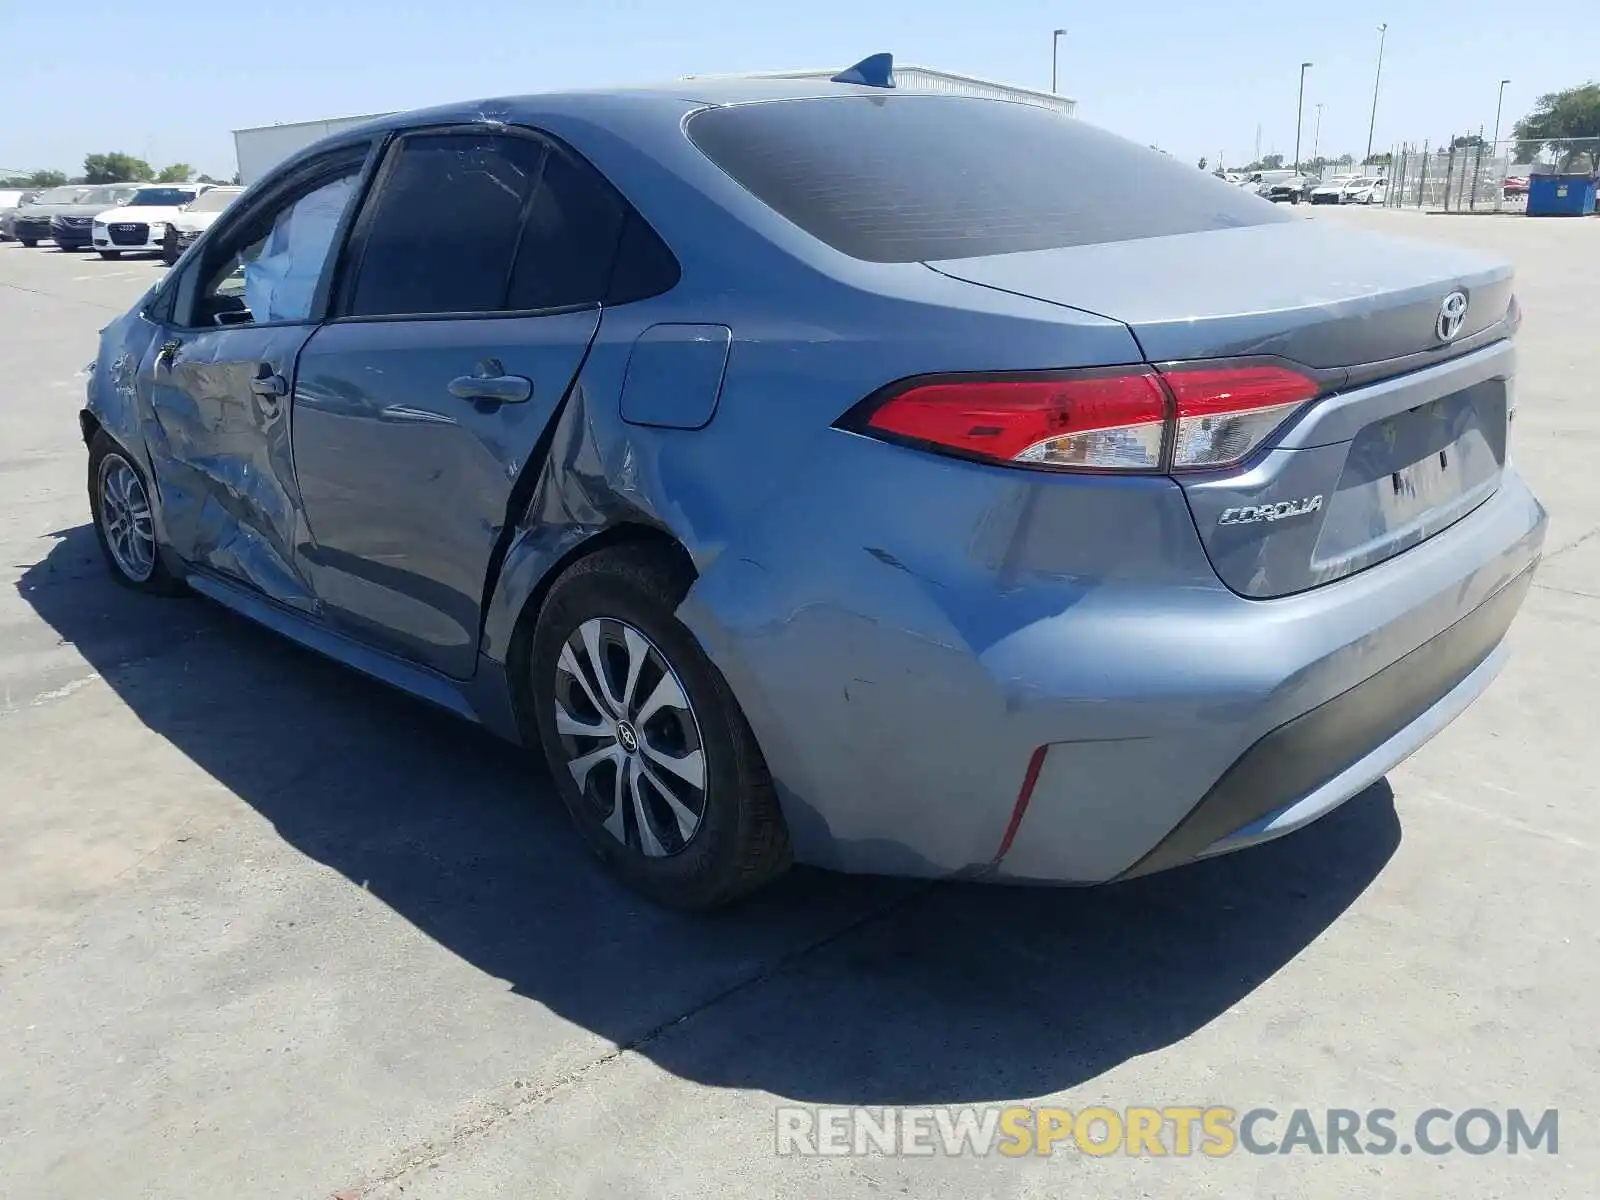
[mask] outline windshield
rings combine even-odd
[[[176,207],[183,205],[195,199],[196,193],[194,189],[170,187],[153,187],[139,190],[127,203],[129,207],[145,207],[149,206]]]
[[[82,204],[102,204],[108,206],[122,204],[131,193],[132,189],[124,187],[100,187],[86,190],[78,202]]]
[[[242,190],[241,188],[215,188],[202,193],[191,203],[187,205],[185,211],[195,213],[214,213],[223,211]]]
[[[64,204],[76,202],[87,189],[80,186],[66,186],[46,190],[40,194],[34,202],[41,205],[52,204]]]

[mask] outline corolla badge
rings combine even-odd
[[[1469,302],[1466,293],[1458,290],[1451,293],[1443,299],[1436,325],[1436,332],[1439,340],[1443,342],[1453,341],[1460,333],[1465,322]]]
[[[1274,522],[1285,519],[1304,516],[1319,511],[1323,505],[1324,496],[1320,494],[1294,500],[1258,505],[1231,507],[1224,509],[1218,521],[1219,525],[1245,525],[1266,522]]]

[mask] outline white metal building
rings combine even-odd
[[[1077,101],[1066,96],[1033,90],[981,78],[912,65],[903,66],[895,64],[894,79],[898,91],[932,92],[983,97],[1029,103],[1054,109],[1068,116],[1076,115]],[[831,68],[742,73],[721,76],[691,75],[685,79],[749,78],[827,80],[840,73],[840,68]]]
[[[387,114],[366,115],[247,128],[233,131],[240,182],[249,185],[271,168],[298,150],[326,136]]]

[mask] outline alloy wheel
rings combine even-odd
[[[698,832],[705,812],[706,766],[699,724],[682,682],[658,647],[641,631],[620,619],[599,617],[583,621],[561,647],[555,678],[555,726],[565,754],[565,765],[586,802],[602,817],[602,827],[616,839],[653,859],[683,851]]]
[[[156,566],[156,548],[151,507],[144,483],[133,467],[120,455],[114,453],[105,455],[100,468],[100,519],[107,546],[118,569],[132,582],[143,583],[150,579]]]

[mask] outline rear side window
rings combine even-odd
[[[824,97],[709,108],[692,117],[687,132],[698,149],[774,211],[833,248],[858,259],[881,263],[974,257],[1248,226],[1293,219],[1270,204],[1185,163],[1039,106],[971,98],[909,95]]]
[[[596,303],[605,299],[626,212],[622,199],[593,169],[553,150],[546,161],[542,183],[530,209],[511,277],[510,308],[535,309]]]
[[[608,181],[584,160],[540,139],[499,134],[443,133],[413,135],[401,143],[367,212],[346,314],[359,317],[470,314],[563,308],[636,299],[666,291],[678,281],[677,261]]]
[[[495,135],[447,134],[414,136],[400,143],[398,159],[386,174],[368,223],[348,313],[365,316],[490,312],[504,309],[507,284],[526,209],[537,187],[546,152],[544,145],[531,139]]]

